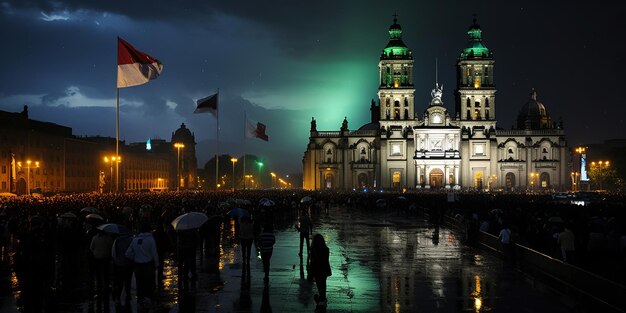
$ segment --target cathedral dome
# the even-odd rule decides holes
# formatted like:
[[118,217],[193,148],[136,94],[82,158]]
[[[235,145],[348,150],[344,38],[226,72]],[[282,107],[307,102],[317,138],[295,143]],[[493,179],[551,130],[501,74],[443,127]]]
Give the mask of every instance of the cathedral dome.
[[390,41],[384,49],[381,58],[411,58],[411,51],[402,40],[402,32],[401,25],[397,24],[397,20],[398,19],[394,18],[393,23],[389,28]]
[[358,129],[359,130],[379,130],[380,128],[380,124],[376,122],[372,122],[372,123],[365,124]]
[[172,135],[172,142],[194,142],[194,136],[184,123],[182,123],[179,129],[176,130]]
[[537,93],[533,88],[530,94],[530,98],[526,104],[522,107],[518,115],[517,124],[517,129],[540,129],[553,128],[552,122],[548,112],[545,106],[542,102],[537,101]]
[[484,58],[491,58],[493,53],[483,44],[482,39],[482,31],[480,27],[477,22],[476,18],[474,18],[473,23],[469,28],[467,32],[468,36],[468,42],[466,46],[463,50],[461,54],[461,58],[467,59]]

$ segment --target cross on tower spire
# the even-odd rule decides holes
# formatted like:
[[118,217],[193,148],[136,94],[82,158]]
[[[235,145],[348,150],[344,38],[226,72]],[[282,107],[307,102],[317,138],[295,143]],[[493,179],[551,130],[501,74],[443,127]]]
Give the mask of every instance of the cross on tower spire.
[[398,14],[396,13],[395,12],[392,16],[394,17],[394,23],[398,22],[397,21]]

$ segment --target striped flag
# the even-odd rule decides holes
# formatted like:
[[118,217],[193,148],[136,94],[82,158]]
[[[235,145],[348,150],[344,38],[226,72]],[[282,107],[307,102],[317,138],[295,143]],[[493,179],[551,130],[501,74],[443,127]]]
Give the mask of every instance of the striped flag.
[[214,115],[215,116],[217,116],[218,102],[218,95],[217,93],[210,96],[200,99],[196,101],[197,105],[197,107],[194,113],[203,113],[208,112]]
[[117,83],[117,88],[122,88],[135,86],[147,83],[149,81],[157,78],[160,74],[162,72],[163,66],[160,61],[147,54],[136,49],[131,45],[129,43],[118,37],[118,60]]
[[249,138],[258,138],[262,140],[267,141],[269,140],[269,138],[265,132],[266,130],[266,125],[261,123],[256,122],[256,123],[248,119],[247,118],[246,125],[246,136]]

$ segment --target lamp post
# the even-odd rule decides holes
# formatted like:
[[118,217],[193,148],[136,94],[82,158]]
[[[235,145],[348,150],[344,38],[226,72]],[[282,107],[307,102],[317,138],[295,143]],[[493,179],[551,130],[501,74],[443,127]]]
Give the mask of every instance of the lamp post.
[[180,150],[185,147],[183,143],[176,143],[175,142],[174,147],[177,148],[177,192],[180,188]]
[[258,164],[259,170],[259,174],[258,189],[262,188],[261,187],[261,179],[262,175],[261,174],[261,170],[264,164],[260,161],[256,161],[257,166]]
[[272,178],[272,188],[275,188],[275,184],[276,174],[273,172],[270,173],[270,174]]
[[232,181],[233,179],[232,186],[232,190],[234,193],[235,189],[235,164],[238,160],[238,159],[233,157],[229,160],[232,162]]
[[[34,161],[28,160],[26,161],[27,173],[27,195],[31,196],[30,179],[30,173],[32,166],[31,166],[34,162],[35,168],[39,168],[40,164],[40,162],[38,161],[32,162]],[[18,162],[18,166],[21,167],[22,167],[22,163],[20,162]]]
[[[110,184],[109,188],[111,193],[113,192],[113,164],[115,163],[117,169],[117,164],[121,162],[121,156],[111,156],[109,157],[105,156],[104,158],[104,162],[110,164]],[[116,174],[115,185],[115,189],[117,192],[118,188],[118,181],[117,176]]]

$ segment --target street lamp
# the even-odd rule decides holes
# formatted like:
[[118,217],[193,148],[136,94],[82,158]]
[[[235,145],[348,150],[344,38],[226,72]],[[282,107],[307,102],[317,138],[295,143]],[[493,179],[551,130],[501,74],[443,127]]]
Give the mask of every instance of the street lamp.
[[[27,195],[31,196],[30,179],[30,173],[32,166],[30,166],[34,163],[35,166],[34,167],[39,169],[40,163],[39,161],[32,162],[31,160],[27,160],[26,162],[27,172]],[[20,162],[17,163],[19,167],[22,167],[22,163]]]
[[177,192],[180,188],[181,181],[180,172],[180,149],[185,147],[183,143],[176,143],[175,142],[174,147],[177,148]]
[[[116,163],[116,167],[117,169],[117,164],[121,162],[121,156],[111,156],[109,157],[105,156],[104,158],[104,162],[110,164],[110,187],[109,185],[110,192],[113,192],[113,164]],[[115,183],[116,191],[118,190],[117,185],[118,187],[118,183],[117,174],[116,176]]]
[[272,178],[272,188],[275,188],[275,184],[276,174],[274,172],[270,172],[270,174]]
[[261,184],[261,179],[262,175],[261,174],[261,170],[264,164],[260,161],[256,161],[256,163],[259,167],[259,179],[258,186],[260,190]]
[[536,176],[538,179],[538,173],[531,172],[530,175],[531,180],[530,183],[531,187],[531,191],[535,192],[534,191],[534,183]]
[[233,179],[232,185],[232,189],[234,193],[235,190],[235,164],[238,160],[238,159],[234,157],[229,160],[232,162],[232,181]]

